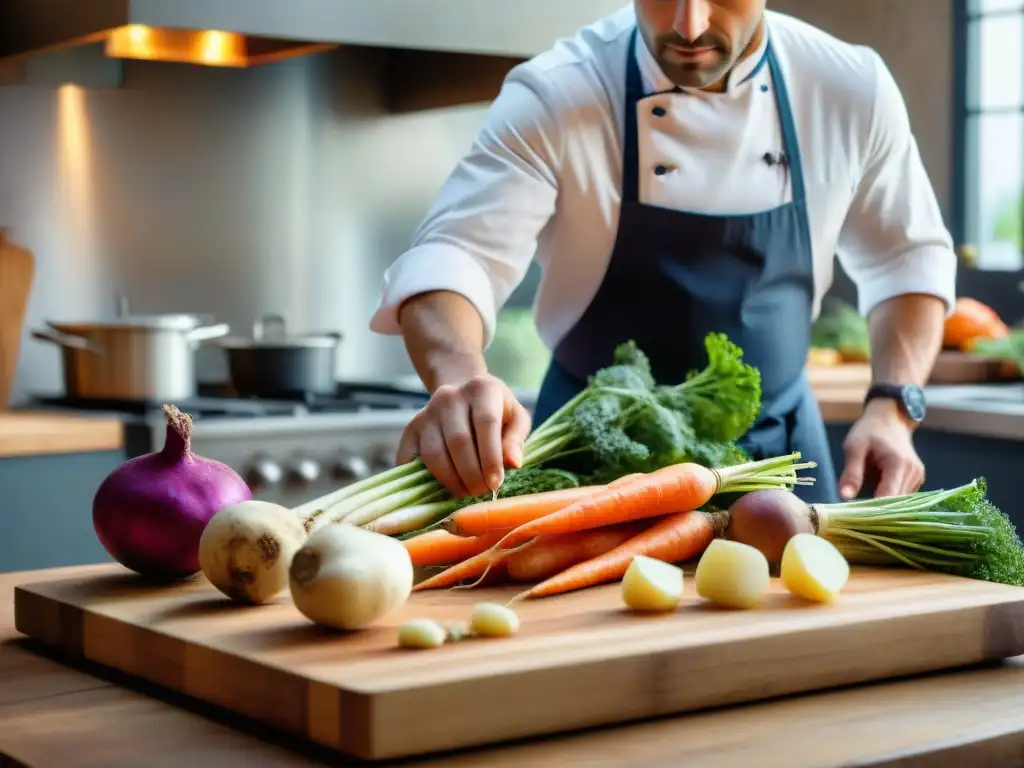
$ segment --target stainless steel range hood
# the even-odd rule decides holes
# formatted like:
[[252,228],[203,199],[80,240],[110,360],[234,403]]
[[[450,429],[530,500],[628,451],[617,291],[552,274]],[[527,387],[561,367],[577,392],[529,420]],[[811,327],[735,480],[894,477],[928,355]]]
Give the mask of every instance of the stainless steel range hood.
[[528,59],[547,48],[558,38],[571,35],[580,27],[624,6],[629,0],[375,0],[4,0],[0,5],[0,61],[105,40],[107,56],[182,61],[198,64],[245,66],[340,45],[350,45]]

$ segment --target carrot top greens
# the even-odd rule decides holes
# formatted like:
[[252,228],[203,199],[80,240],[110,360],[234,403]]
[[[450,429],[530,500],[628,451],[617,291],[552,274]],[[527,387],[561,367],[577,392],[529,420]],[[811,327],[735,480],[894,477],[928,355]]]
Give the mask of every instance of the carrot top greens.
[[[690,372],[685,381],[674,385],[656,383],[648,357],[632,340],[617,347],[610,365],[591,376],[585,389],[534,430],[525,441],[522,468],[508,471],[497,496],[504,497],[609,481],[626,474],[652,471],[668,465],[690,461],[711,467],[731,466],[749,459],[735,443],[752,426],[761,408],[761,373],[742,361],[742,351],[723,334],[711,333],[704,339],[708,363],[703,370]],[[350,485],[330,496],[311,516],[311,527],[343,518],[371,504],[374,517],[414,504],[431,503],[439,521],[458,508],[491,496],[455,500],[434,480],[419,459]]]
[[863,564],[903,564],[922,570],[934,571],[1005,584],[1024,586],[1024,548],[1013,524],[1006,515],[988,500],[986,479],[981,478],[950,490],[925,491],[898,497],[862,500],[813,507],[819,518],[819,528],[850,560]]

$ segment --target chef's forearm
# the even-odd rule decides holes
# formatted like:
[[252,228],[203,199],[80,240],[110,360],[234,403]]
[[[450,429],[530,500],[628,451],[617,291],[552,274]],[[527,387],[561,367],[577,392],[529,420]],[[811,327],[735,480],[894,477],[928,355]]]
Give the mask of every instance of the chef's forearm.
[[459,384],[488,371],[483,355],[484,339],[484,324],[478,312],[471,302],[461,295],[450,291],[435,291],[415,296],[404,303],[398,316],[406,348],[417,372],[430,393],[439,387],[446,384]]
[[945,315],[945,306],[942,300],[934,296],[919,294],[910,294],[892,298],[876,306],[869,315],[870,331],[872,378],[875,383],[925,385],[930,375],[941,345]]

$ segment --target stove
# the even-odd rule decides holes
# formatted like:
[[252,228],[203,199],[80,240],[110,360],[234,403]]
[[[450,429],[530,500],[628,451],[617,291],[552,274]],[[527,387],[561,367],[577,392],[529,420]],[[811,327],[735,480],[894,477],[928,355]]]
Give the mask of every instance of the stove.
[[[287,393],[273,398],[243,398],[222,385],[202,385],[196,398],[173,403],[194,418],[193,449],[199,455],[223,462],[237,471],[251,487],[255,498],[293,507],[305,503],[373,473],[391,467],[402,431],[418,410],[427,402],[427,392],[401,389],[388,384],[342,382],[334,394]],[[39,395],[33,398],[34,407],[118,416],[125,425],[126,453],[129,458],[160,449],[164,442],[165,422],[159,402],[118,400],[110,401]]]

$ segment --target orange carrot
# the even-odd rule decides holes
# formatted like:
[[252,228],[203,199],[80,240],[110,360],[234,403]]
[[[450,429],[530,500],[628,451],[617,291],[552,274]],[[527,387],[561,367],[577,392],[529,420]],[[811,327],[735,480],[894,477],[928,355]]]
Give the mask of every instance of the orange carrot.
[[477,579],[471,586],[476,586],[484,582],[485,578],[489,579],[493,569],[506,566],[504,562],[508,556],[529,546],[533,542],[527,542],[522,548],[503,552],[494,552],[492,548],[454,564],[437,574],[415,585],[412,591],[453,587],[469,579]]
[[446,531],[435,529],[402,541],[415,567],[450,565],[481,553],[493,546],[502,536],[501,531],[478,537],[466,537],[456,536]]
[[728,522],[728,512],[695,510],[668,515],[644,531],[606,553],[577,564],[542,582],[513,599],[546,597],[622,579],[635,556],[644,555],[671,563],[677,563],[699,556],[716,536],[721,536]]
[[715,471],[697,464],[685,463],[651,473],[614,487],[609,487],[543,517],[523,524],[511,531],[496,545],[495,549],[513,548],[526,541],[540,536],[577,532],[619,523],[659,516],[675,511],[696,509],[708,502],[721,485]]
[[525,523],[535,520],[608,488],[618,487],[644,475],[635,473],[620,478],[607,485],[584,486],[501,498],[491,501],[484,501],[462,508],[451,515],[442,523],[442,527],[458,536],[476,536],[495,531],[508,532]]
[[616,482],[599,491],[545,516],[523,524],[511,531],[495,546],[495,550],[512,548],[540,536],[574,532],[673,513],[698,509],[706,504],[716,493],[735,490],[751,490],[761,487],[778,487],[806,482],[805,478],[797,479],[795,470],[817,465],[812,462],[797,466],[791,462],[800,455],[796,453],[788,456],[716,469],[689,462],[669,466],[621,483]]
[[464,507],[450,515],[440,526],[458,536],[476,536],[495,531],[509,531],[524,523],[558,510],[605,487],[601,486],[583,486],[483,501]]
[[641,532],[647,525],[636,523],[621,525],[542,538],[533,546],[508,556],[506,563],[508,575],[513,581],[536,582],[549,578],[574,565],[606,553]]

